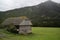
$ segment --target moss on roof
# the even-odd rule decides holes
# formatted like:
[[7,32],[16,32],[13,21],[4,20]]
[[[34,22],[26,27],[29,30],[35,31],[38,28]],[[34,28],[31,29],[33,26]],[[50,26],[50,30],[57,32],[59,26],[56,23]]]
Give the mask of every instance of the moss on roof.
[[25,16],[20,16],[20,19],[29,19]]
[[[25,16],[20,16],[22,17],[12,17],[5,20],[2,24],[4,25],[8,25],[12,23],[15,25],[21,25],[19,24],[24,25],[25,25],[26,22],[26,25],[32,25],[31,21]],[[30,22],[27,22],[28,21]],[[22,24],[22,22],[23,22],[23,23]],[[25,22],[25,23],[24,24],[24,22]]]

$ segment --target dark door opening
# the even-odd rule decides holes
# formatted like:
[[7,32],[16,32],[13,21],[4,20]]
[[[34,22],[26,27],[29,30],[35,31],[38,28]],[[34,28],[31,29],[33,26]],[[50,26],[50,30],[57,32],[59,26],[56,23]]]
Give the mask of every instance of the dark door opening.
[[17,29],[19,29],[19,25],[15,25]]
[[[19,29],[19,25],[15,25],[16,28]],[[16,30],[17,32],[16,33],[20,32]]]

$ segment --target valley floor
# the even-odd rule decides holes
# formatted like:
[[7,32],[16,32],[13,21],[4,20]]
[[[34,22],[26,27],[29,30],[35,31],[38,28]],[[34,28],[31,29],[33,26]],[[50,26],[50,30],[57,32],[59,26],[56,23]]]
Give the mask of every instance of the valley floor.
[[[49,28],[45,27],[47,28],[43,27],[32,27],[32,34],[28,35],[23,35],[15,34],[5,31],[4,29],[0,29],[0,40],[60,40],[60,28]],[[2,35],[2,36],[1,37],[1,35]]]

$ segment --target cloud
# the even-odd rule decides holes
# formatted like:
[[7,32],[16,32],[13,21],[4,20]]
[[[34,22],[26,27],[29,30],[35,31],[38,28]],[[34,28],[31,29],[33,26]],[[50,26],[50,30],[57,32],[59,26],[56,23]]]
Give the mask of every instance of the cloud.
[[56,2],[59,3],[60,3],[60,0],[51,0]]
[[[12,9],[19,8],[27,6],[31,6],[36,5],[42,2],[47,1],[45,0],[0,0],[0,11],[11,10]],[[60,2],[60,0],[56,1],[58,0],[54,0],[52,1],[59,2]]]

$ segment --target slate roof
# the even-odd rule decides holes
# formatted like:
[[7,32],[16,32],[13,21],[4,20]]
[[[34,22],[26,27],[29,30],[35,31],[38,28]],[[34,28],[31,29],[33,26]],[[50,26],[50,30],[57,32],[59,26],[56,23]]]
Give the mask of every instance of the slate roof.
[[22,25],[32,25],[31,21],[29,20],[24,20],[19,24]]
[[12,18],[9,18],[5,20],[2,24],[3,25],[8,25],[12,23],[12,24],[17,25],[32,25],[31,21],[27,18],[23,19],[20,17],[16,17]]

